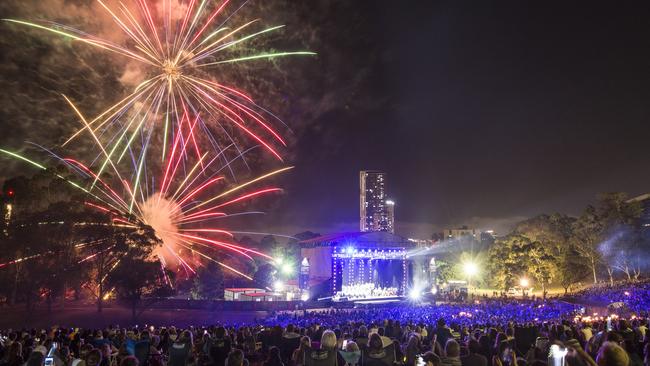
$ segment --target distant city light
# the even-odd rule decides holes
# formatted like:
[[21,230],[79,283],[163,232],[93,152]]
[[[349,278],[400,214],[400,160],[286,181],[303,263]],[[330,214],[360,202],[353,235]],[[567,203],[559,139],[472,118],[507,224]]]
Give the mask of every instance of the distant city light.
[[388,205],[395,205],[395,202],[392,200],[387,200],[386,203]]

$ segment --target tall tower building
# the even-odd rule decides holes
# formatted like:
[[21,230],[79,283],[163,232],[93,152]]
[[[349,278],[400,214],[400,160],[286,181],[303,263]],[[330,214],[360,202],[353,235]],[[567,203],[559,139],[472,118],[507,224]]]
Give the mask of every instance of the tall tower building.
[[386,193],[386,173],[378,171],[360,171],[360,231],[381,231],[394,232],[393,224],[394,218],[391,214],[393,208],[391,207],[389,212],[388,202]]
[[387,218],[388,230],[386,230],[394,234],[395,226],[395,201],[391,199],[386,199]]

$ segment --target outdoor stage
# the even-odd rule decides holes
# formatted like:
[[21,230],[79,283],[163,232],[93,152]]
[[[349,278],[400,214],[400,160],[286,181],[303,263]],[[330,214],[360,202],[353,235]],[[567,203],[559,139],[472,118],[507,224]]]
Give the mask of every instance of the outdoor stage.
[[345,233],[329,235],[301,242],[301,253],[303,265],[300,273],[309,278],[302,278],[300,282],[304,289],[308,289],[312,297],[330,297],[335,301],[375,302],[396,301],[405,297],[410,281],[410,263],[407,257],[407,251],[415,245],[406,239],[387,232],[362,232],[360,233]]

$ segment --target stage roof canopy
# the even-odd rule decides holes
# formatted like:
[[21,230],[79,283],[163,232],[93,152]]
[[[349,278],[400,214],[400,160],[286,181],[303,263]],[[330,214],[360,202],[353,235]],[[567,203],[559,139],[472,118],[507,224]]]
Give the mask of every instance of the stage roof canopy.
[[414,246],[414,243],[403,237],[387,232],[347,232],[324,235],[316,238],[305,240],[300,242],[301,247],[306,248],[312,247],[333,246],[339,246],[343,245],[350,246],[356,246],[362,248],[409,248]]

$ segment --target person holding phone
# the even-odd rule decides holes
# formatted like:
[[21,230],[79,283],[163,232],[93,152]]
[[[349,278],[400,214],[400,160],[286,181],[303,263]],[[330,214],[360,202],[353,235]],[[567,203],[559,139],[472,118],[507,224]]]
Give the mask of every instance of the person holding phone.
[[593,359],[583,348],[577,340],[572,339],[565,342],[566,350],[566,358],[568,364],[580,364],[588,366],[597,366],[596,362]]

